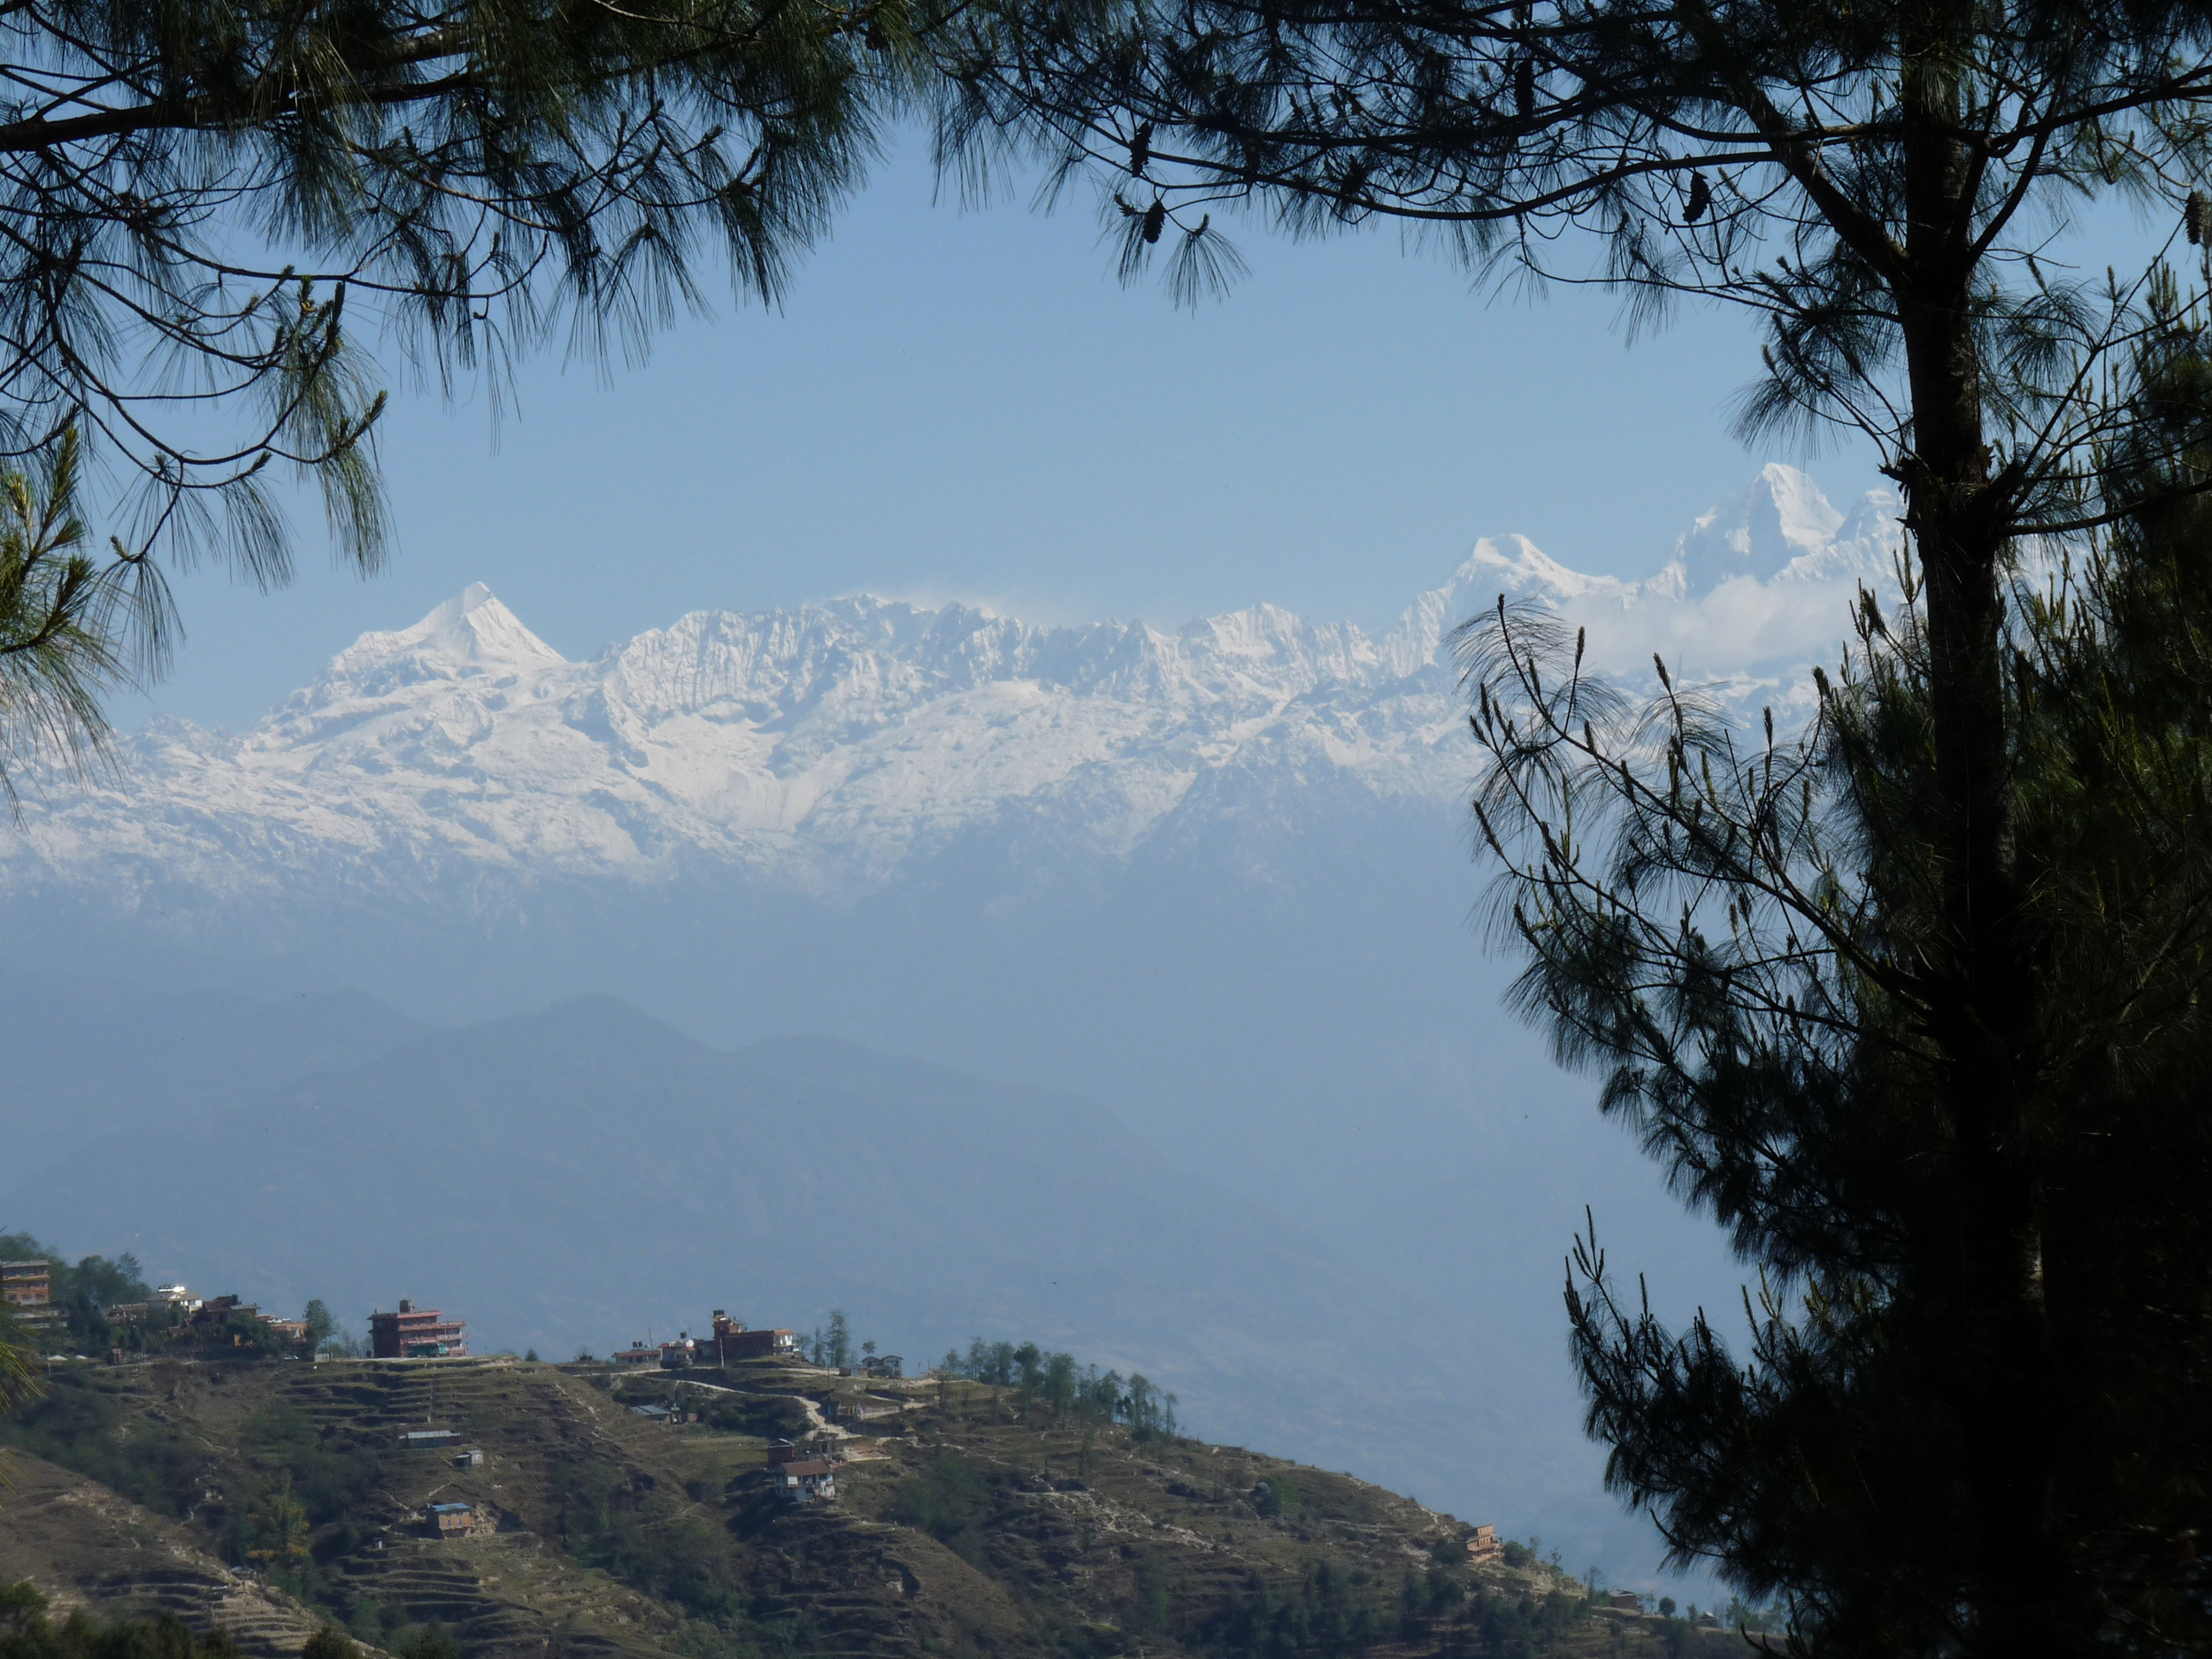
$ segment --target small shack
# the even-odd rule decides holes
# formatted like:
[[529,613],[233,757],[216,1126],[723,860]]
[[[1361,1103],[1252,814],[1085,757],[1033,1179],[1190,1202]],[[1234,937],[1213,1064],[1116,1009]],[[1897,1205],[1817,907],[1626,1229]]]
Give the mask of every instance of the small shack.
[[426,1520],[439,1537],[465,1537],[495,1530],[495,1524],[478,1507],[465,1502],[443,1502],[428,1504],[424,1510]]
[[781,1495],[787,1502],[800,1505],[833,1501],[835,1496],[835,1465],[826,1461],[809,1460],[785,1463],[780,1466]]

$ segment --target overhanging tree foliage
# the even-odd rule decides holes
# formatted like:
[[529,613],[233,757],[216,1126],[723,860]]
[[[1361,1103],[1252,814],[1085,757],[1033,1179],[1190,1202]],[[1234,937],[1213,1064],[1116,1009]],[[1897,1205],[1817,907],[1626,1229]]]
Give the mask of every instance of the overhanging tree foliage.
[[[2055,633],[2008,607],[2017,551],[2114,528],[2185,559],[2203,431],[2184,305],[2148,270],[2112,285],[2067,268],[2066,216],[2107,197],[2151,209],[2176,246],[2212,236],[2205,188],[2212,16],[2200,5],[1875,0],[1009,0],[977,12],[947,58],[946,161],[981,171],[1009,149],[1046,154],[1057,187],[1090,170],[1134,272],[1164,250],[1185,297],[1224,273],[1212,215],[1248,205],[1303,234],[1392,220],[1448,246],[1488,276],[1616,284],[1644,316],[1686,295],[1740,303],[1764,326],[1768,373],[1746,401],[1745,430],[1860,434],[1904,489],[1913,613],[1837,694],[1805,751],[1778,745],[1778,796],[1686,704],[1643,734],[1595,717],[1559,794],[1526,807],[1543,858],[1522,864],[1544,1015],[1605,1065],[1649,1064],[1634,998],[1655,999],[1686,1081],[1651,1097],[1615,1083],[1683,1179],[1784,1281],[1753,1371],[1809,1415],[1766,1417],[1770,1469],[1801,1455],[1813,1507],[1761,1532],[1740,1506],[1781,1500],[1702,1440],[1654,1446],[1690,1422],[1615,1375],[1651,1328],[1594,1289],[1578,1308],[1585,1362],[1626,1490],[1681,1511],[1685,1545],[1807,1598],[1809,1624],[1839,1647],[1896,1641],[2013,1655],[2079,1651],[2091,1627],[2154,1647],[2159,1479],[2105,1517],[2143,1546],[2077,1548],[2078,1469],[2101,1456],[2078,1394],[2081,1310],[2053,1307],[2119,1261],[2196,1264],[2154,1230],[2085,1239],[2062,1185],[2119,1143],[2156,1164],[2181,1108],[2123,1112],[2116,1084],[2084,1093],[2096,1010],[2139,969],[2164,985],[2192,958],[2193,912],[2114,932],[2054,921],[2049,885],[2094,890],[2076,844],[2038,844],[2033,815],[2112,787],[2146,868],[2099,879],[2188,884],[2170,811],[2190,808],[2187,744],[2140,776],[2115,759],[2095,783],[2030,767],[2063,749],[2037,721],[2075,697],[2118,696],[2132,681],[2038,664],[2100,657],[2159,583],[2079,572]],[[1822,1459],[1817,1394],[1873,1365],[1912,1370],[1939,1418],[1893,1417],[1896,1485]],[[1509,710],[1591,692],[1566,664],[1517,654],[1504,618],[1477,678],[1508,755],[1532,733]],[[1767,837],[1804,891],[1770,889],[1742,862],[1674,870],[1684,811]],[[1617,793],[1624,862],[1586,891],[1543,862],[1577,859],[1576,790]],[[1778,905],[1782,956],[1717,964],[1686,943],[1749,927]],[[1742,1153],[1707,1171],[1663,1116],[1727,1109],[1709,1133]],[[1566,956],[1546,910],[1585,904],[1599,952]],[[2177,660],[2162,672],[2169,719],[2188,724],[2205,687]],[[1694,889],[1688,917],[1643,909],[1637,873]],[[1836,1187],[1845,1179],[1920,1188],[1917,1226],[1890,1235],[1903,1194]],[[1901,1251],[1943,1297],[1916,1300],[1884,1275]],[[2164,1300],[2182,1340],[2200,1280],[2185,1275]],[[1861,1529],[1823,1555],[1804,1541],[1850,1515]],[[1717,1351],[1675,1380],[1706,1387],[1728,1371]],[[1863,1478],[1901,1508],[1857,1508],[1848,1483]],[[1939,1571],[1914,1571],[1913,1550],[1937,1540]],[[2136,1271],[2085,1295],[2136,1294]]]
[[[1507,610],[1465,632],[1478,738],[1492,758],[1477,813],[1507,872],[1501,918],[1532,957],[1516,996],[1553,1024],[1562,1058],[1605,1071],[1607,1108],[1632,1118],[1684,1195],[1714,1213],[1763,1276],[1747,1365],[1702,1318],[1676,1334],[1610,1274],[1593,1237],[1578,1248],[1569,1297],[1578,1348],[1616,1488],[1656,1512],[1679,1556],[1717,1560],[1741,1586],[1796,1597],[1804,1633],[1824,1650],[1896,1654],[1954,1651],[1978,1637],[1973,1444],[1979,1401],[1958,1355],[1965,1316],[1961,1125],[1949,1110],[1944,1033],[1961,1017],[1935,856],[1949,807],[1936,765],[1924,594],[1891,615],[1863,601],[1855,649],[1803,733],[1746,735],[1708,701],[1673,687],[1647,707],[1589,678],[1554,622]],[[2122,519],[2092,555],[2021,573],[2005,625],[2012,851],[2028,895],[2018,924],[2037,951],[2040,1092],[2021,1129],[2036,1187],[2048,1326],[2049,1507],[2066,1545],[2043,1610],[2052,1648],[2200,1652],[2212,1638],[2212,1573],[2195,1544],[2212,1515],[2212,1436],[2197,1406],[2212,1380],[2212,1132],[2202,1082],[2212,1041],[2200,1004],[2212,973],[2212,507],[2179,487],[2211,476],[2212,358],[2162,281],[2134,364],[2132,438],[2101,457],[2108,495],[2162,503]]]
[[[880,122],[912,87],[918,12],[908,0],[478,0],[421,5],[370,0],[19,0],[0,9],[8,56],[0,88],[0,470],[11,496],[0,572],[0,734],[17,753],[31,740],[98,738],[98,692],[122,674],[159,666],[174,626],[163,567],[212,555],[257,583],[282,582],[291,568],[287,524],[265,469],[288,462],[319,487],[338,556],[365,572],[382,560],[388,534],[372,440],[383,397],[359,342],[379,329],[432,381],[480,376],[497,398],[515,357],[564,335],[572,350],[636,352],[651,328],[701,298],[701,257],[726,258],[740,292],[771,299],[871,154]],[[69,508],[81,475],[98,480],[104,536],[88,534]]]
[[40,1384],[32,1369],[33,1348],[21,1337],[12,1319],[0,1314],[0,1416],[12,1415],[24,1400],[37,1394]]

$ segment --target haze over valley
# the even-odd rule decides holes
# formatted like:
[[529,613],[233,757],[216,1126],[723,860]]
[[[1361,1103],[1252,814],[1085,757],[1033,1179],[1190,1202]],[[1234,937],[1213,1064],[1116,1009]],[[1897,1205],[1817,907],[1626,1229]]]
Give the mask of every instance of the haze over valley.
[[1856,586],[1887,584],[1897,508],[1880,495],[1839,510],[1793,469],[1774,465],[1663,549],[1641,582],[1586,577],[1514,536],[1487,541],[1379,635],[1261,606],[1166,631],[1134,622],[1040,627],[972,608],[849,597],[764,614],[699,611],[583,661],[566,660],[480,586],[408,627],[363,635],[251,730],[233,735],[163,718],[124,743],[115,777],[32,780],[21,831],[0,852],[0,920],[55,967],[4,979],[29,1034],[4,1107],[19,1148],[0,1213],[74,1252],[135,1250],[150,1270],[286,1305],[316,1295],[349,1312],[410,1294],[464,1310],[484,1341],[562,1352],[699,1324],[711,1305],[798,1324],[836,1306],[912,1363],[976,1334],[1040,1340],[1154,1377],[1206,1434],[1345,1470],[1635,1574],[1657,1551],[1602,1495],[1563,1354],[1559,1262],[1589,1204],[1609,1249],[1645,1267],[1669,1310],[1734,1301],[1725,1252],[1499,1002],[1510,971],[1478,936],[1463,799],[1474,766],[1450,634],[1506,593],[1587,628],[1598,662],[1639,677],[1655,650],[1747,713],[1802,707],[1806,664],[1832,655]]

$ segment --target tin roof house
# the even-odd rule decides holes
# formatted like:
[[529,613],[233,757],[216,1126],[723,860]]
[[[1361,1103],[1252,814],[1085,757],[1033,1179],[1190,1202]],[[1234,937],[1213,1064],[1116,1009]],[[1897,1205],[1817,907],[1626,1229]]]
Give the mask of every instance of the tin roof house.
[[835,1497],[835,1465],[826,1461],[808,1460],[783,1463],[777,1471],[784,1502],[796,1505],[833,1502]]

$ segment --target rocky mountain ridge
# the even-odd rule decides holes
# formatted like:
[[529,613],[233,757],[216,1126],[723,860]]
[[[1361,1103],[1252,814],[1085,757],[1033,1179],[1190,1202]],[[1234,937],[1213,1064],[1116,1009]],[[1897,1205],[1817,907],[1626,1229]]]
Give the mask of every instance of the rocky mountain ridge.
[[911,861],[981,832],[1045,839],[1066,856],[1119,859],[1195,817],[1218,816],[1293,778],[1371,801],[1454,802],[1471,775],[1448,637],[1504,593],[1591,625],[1597,662],[1634,669],[1653,646],[1750,696],[1789,697],[1793,667],[1842,630],[1842,599],[1859,580],[1881,580],[1895,532],[1895,502],[1878,493],[1841,514],[1801,472],[1770,465],[1750,488],[1698,520],[1654,575],[1638,583],[1578,574],[1517,537],[1479,542],[1459,569],[1379,636],[1262,605],[1165,631],[1137,622],[1042,627],[956,603],[934,611],[864,595],[773,612],[697,611],[580,663],[565,660],[480,584],[406,629],[365,634],[250,732],[233,737],[164,718],[128,743],[120,777],[89,790],[50,781],[19,838],[0,854],[0,892],[95,883],[122,905],[155,879],[216,895],[273,894],[303,882],[395,894],[446,882],[608,877],[657,884],[705,865],[737,869],[790,893],[833,894],[893,881]]

